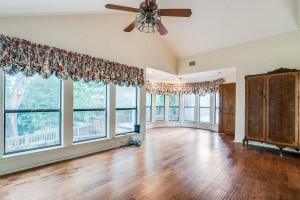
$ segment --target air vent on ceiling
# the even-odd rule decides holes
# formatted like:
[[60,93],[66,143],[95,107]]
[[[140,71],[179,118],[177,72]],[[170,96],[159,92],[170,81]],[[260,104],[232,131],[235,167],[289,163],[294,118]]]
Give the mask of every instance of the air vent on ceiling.
[[187,64],[189,64],[189,67],[193,67],[196,66],[196,61],[191,61]]

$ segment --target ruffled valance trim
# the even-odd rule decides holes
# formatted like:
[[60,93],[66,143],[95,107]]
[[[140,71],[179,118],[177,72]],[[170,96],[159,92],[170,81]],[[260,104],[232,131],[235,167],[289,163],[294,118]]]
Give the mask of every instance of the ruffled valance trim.
[[194,83],[164,83],[150,82],[148,81],[145,86],[146,87],[146,91],[153,94],[163,94],[167,95],[184,94],[199,94],[214,93],[218,91],[219,87],[219,85],[225,82],[225,79],[216,79],[218,80],[209,81]]
[[12,75],[21,72],[26,76],[31,76],[38,74],[44,78],[48,78],[54,74],[59,78],[63,80],[69,79],[69,78],[75,81],[83,80],[87,82],[93,81],[96,82],[102,82],[106,84],[114,84],[132,86],[144,86],[144,73],[143,69],[132,67],[122,64],[82,54],[44,45],[38,44],[19,38],[5,36],[0,34],[0,68],[6,73]]

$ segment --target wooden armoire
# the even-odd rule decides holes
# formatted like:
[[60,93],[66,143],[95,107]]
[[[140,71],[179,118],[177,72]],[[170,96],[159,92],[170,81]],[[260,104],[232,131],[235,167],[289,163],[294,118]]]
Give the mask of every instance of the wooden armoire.
[[246,121],[245,126],[246,135],[244,140],[248,145],[248,140],[250,140],[273,144],[279,147],[280,151],[285,147],[292,147],[299,151],[299,109],[300,71],[289,69],[280,69],[264,74],[246,76]]

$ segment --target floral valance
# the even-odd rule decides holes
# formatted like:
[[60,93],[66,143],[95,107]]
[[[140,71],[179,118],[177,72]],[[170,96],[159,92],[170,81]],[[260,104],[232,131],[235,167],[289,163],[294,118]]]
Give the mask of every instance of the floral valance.
[[153,94],[163,94],[167,95],[180,94],[199,94],[212,93],[217,92],[219,88],[219,84],[221,84],[225,82],[225,80],[223,79],[216,79],[218,80],[209,81],[194,83],[165,83],[149,82],[149,80],[146,84],[146,91]]
[[0,68],[8,74],[13,75],[21,71],[26,76],[33,76],[34,74],[38,74],[44,78],[47,78],[54,74],[60,79],[65,80],[69,78],[75,81],[83,80],[87,82],[91,81],[131,86],[142,86],[144,83],[144,75],[143,69],[136,68],[110,61],[82,54],[44,45],[32,43],[32,42],[22,39],[0,35]]

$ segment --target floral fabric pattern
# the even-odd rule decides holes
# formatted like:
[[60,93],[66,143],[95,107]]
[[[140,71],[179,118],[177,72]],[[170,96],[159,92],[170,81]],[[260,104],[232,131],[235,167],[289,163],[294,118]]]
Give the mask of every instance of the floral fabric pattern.
[[138,86],[140,87],[144,85],[144,74],[143,69],[132,67],[122,64],[82,54],[44,45],[32,43],[32,42],[22,39],[0,35],[0,68],[6,73],[12,75],[20,72],[27,76],[31,76],[38,74],[44,78],[48,78],[54,74],[59,78],[63,80],[71,79],[75,81],[83,80],[87,82],[93,81],[94,82],[102,82],[106,84],[113,84],[131,86]]
[[167,95],[184,94],[199,94],[201,95],[207,93],[212,93],[217,92],[219,88],[219,84],[221,84],[225,82],[225,80],[223,79],[216,79],[218,80],[209,81],[194,83],[164,83],[150,82],[148,81],[145,86],[146,87],[146,91],[153,94],[163,94]]

